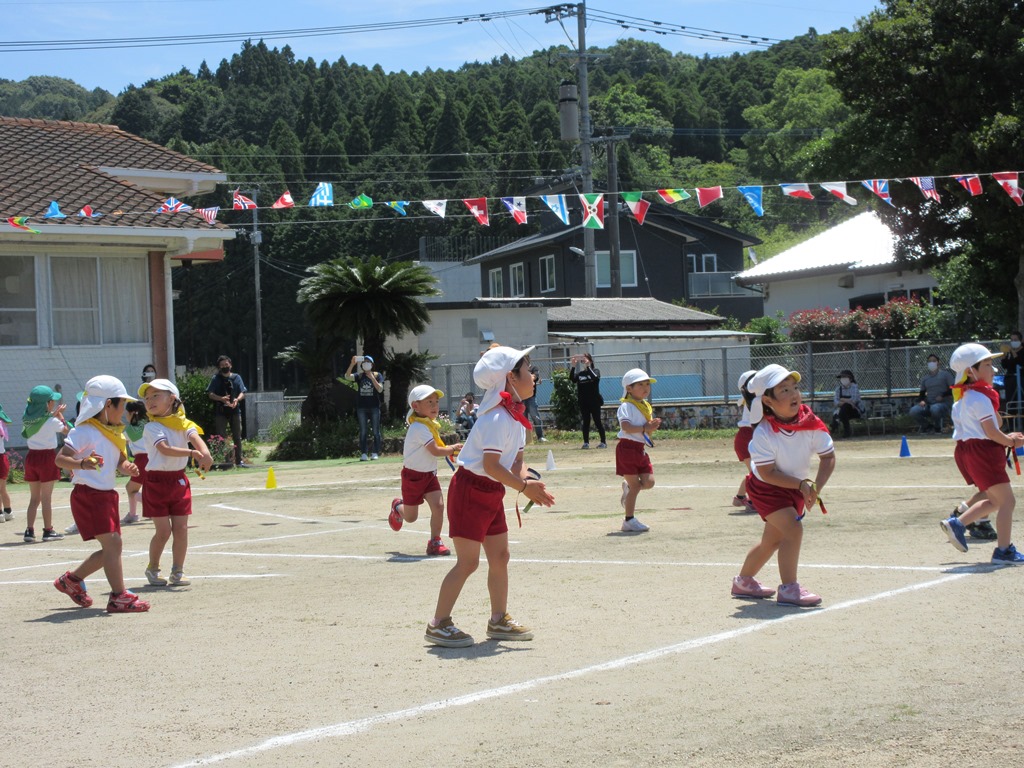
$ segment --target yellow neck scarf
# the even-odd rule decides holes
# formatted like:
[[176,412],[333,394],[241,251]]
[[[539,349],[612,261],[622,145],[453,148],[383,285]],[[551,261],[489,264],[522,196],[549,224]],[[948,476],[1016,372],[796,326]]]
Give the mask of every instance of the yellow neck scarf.
[[633,404],[642,414],[647,421],[651,420],[653,416],[653,407],[647,400],[638,400],[629,395],[620,399],[620,402],[629,403]]
[[117,447],[122,455],[126,455],[127,449],[127,441],[124,432],[124,425],[119,424],[113,425],[99,421],[95,416],[86,420],[83,424],[92,426],[99,430],[101,434]]
[[440,423],[436,420],[413,415],[408,417],[408,424],[418,423],[422,424],[429,429],[437,446],[442,447],[446,445],[440,436]]
[[155,416],[151,414],[148,415],[149,420],[173,429],[187,432],[188,430],[194,428],[200,436],[205,433],[197,424],[186,417],[184,406],[180,406],[173,414],[166,416]]

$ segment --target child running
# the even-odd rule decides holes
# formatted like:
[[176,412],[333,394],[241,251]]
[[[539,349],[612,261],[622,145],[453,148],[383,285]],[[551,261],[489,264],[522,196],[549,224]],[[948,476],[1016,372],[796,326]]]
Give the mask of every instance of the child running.
[[449,485],[448,494],[449,531],[458,560],[442,581],[433,619],[427,625],[425,637],[426,642],[445,647],[465,647],[474,644],[473,638],[456,627],[452,618],[453,608],[467,579],[478,568],[481,545],[487,558],[491,615],[487,625],[486,637],[499,640],[532,640],[532,632],[512,619],[507,611],[509,546],[503,499],[506,485],[533,502],[548,507],[554,504],[554,498],[540,481],[529,477],[523,467],[523,449],[530,424],[524,415],[523,400],[532,394],[534,386],[528,356],[534,347],[522,350],[499,346],[487,350],[475,366],[474,380],[485,392],[479,408],[479,417],[459,455],[459,468]]
[[149,546],[149,564],[144,573],[151,586],[166,586],[169,580],[160,576],[160,562],[166,542],[172,537],[172,567],[169,582],[171,586],[185,586],[191,583],[183,571],[188,542],[188,517],[192,514],[190,485],[185,473],[189,459],[195,459],[202,471],[208,471],[212,465],[213,459],[197,425],[186,418],[177,387],[170,380],[157,378],[140,386],[137,394],[145,400],[149,421],[144,428],[143,437],[148,457],[145,483],[142,487],[143,501],[143,515],[153,521],[155,530]]
[[144,485],[146,468],[148,461],[148,453],[143,439],[146,409],[144,404],[137,401],[132,401],[127,404],[128,423],[125,428],[129,449],[133,462],[139,470],[138,475],[129,479],[125,489],[129,504],[129,511],[121,520],[121,524],[134,524],[140,520],[139,507],[142,501],[142,489]]
[[6,451],[5,443],[10,438],[6,424],[12,424],[11,420],[0,405],[0,503],[2,507],[0,511],[0,523],[12,520],[13,516],[10,497],[7,488],[7,482],[10,471],[10,463]]
[[446,556],[451,554],[440,537],[444,519],[444,502],[437,476],[437,457],[452,457],[462,449],[461,443],[446,446],[440,435],[440,425],[437,419],[439,412],[439,399],[444,393],[429,385],[419,385],[411,389],[408,397],[409,411],[407,415],[408,430],[404,441],[403,466],[401,473],[401,498],[393,499],[388,519],[390,527],[397,532],[405,522],[414,522],[418,517],[419,505],[426,501],[431,513],[430,524],[430,537],[426,550],[427,556]]
[[61,401],[62,395],[45,385],[38,385],[31,390],[22,419],[23,424],[22,435],[27,441],[28,450],[25,461],[25,480],[29,484],[30,496],[24,540],[28,544],[37,541],[34,527],[37,511],[41,506],[43,522],[42,542],[60,540],[64,535],[54,531],[52,517],[52,495],[54,484],[60,479],[60,471],[55,461],[57,455],[58,435],[68,433],[68,425],[64,417],[65,406]]
[[[796,579],[803,533],[802,522],[805,511],[813,506],[835,467],[834,444],[826,426],[801,400],[799,388],[800,374],[773,363],[757,372],[743,390],[755,429],[749,449],[753,466],[747,481],[747,492],[764,525],[761,541],[748,552],[739,574],[733,580],[731,590],[733,597],[750,598],[770,598],[776,591],[764,586],[754,577],[776,552],[782,585],[778,587],[777,603],[804,607],[820,605],[822,598],[803,588]],[[810,462],[812,454],[818,454],[819,460],[815,481],[809,480]]]
[[645,443],[654,446],[648,435],[660,428],[661,418],[653,418],[653,407],[648,401],[652,384],[657,382],[641,369],[637,368],[626,372],[622,379],[623,395],[617,414],[620,426],[616,448],[616,474],[623,477],[620,503],[626,512],[620,531],[632,533],[646,532],[650,528],[634,517],[636,502],[640,491],[654,488],[653,465],[645,449]]
[[118,493],[115,488],[117,470],[132,476],[138,471],[127,457],[122,421],[126,402],[131,399],[121,381],[111,376],[101,375],[90,379],[85,387],[79,416],[56,459],[56,466],[73,472],[73,488],[70,499],[72,514],[79,533],[84,541],[97,540],[101,546],[72,571],[68,571],[54,581],[54,587],[71,598],[80,607],[90,607],[93,602],[84,580],[102,567],[112,591],[106,609],[110,613],[132,613],[149,611],[150,604],[125,588],[122,560],[122,544],[118,506]]
[[995,370],[993,362],[1000,354],[991,352],[980,344],[963,344],[952,353],[950,364],[956,378],[953,388],[954,457],[957,467],[968,484],[975,485],[984,496],[958,517],[952,516],[939,523],[952,545],[961,552],[968,552],[966,537],[967,526],[991,514],[996,513],[997,544],[992,555],[990,563],[1000,565],[1024,565],[1024,554],[1019,553],[1012,544],[1011,533],[1015,498],[1006,469],[1007,450],[1024,446],[1024,434],[1017,432],[1007,434],[1001,431],[1002,419],[998,412],[999,395],[992,386]]
[[[753,428],[750,421],[750,412],[744,399],[740,399],[741,414],[737,425],[738,429],[734,439],[734,451],[739,461],[744,463],[748,474],[751,468],[749,445],[753,435]],[[746,512],[756,512],[746,493],[746,486],[747,482],[745,474],[732,501],[733,507],[743,507]],[[754,370],[749,370],[740,375],[737,386],[742,396],[745,387],[757,372]]]

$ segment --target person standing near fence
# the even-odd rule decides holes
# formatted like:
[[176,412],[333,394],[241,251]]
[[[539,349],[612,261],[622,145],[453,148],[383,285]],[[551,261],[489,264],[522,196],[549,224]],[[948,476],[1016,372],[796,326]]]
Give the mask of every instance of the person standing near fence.
[[600,371],[595,367],[592,356],[588,352],[580,356],[571,356],[570,380],[576,384],[578,404],[580,410],[583,439],[582,449],[590,449],[590,421],[592,418],[600,436],[599,449],[607,448],[605,427],[602,418],[602,408],[604,401],[600,391]]
[[247,390],[240,375],[232,372],[232,361],[228,356],[222,355],[217,360],[218,373],[214,375],[207,389],[208,397],[215,402],[215,426],[214,433],[226,439],[226,427],[230,422],[234,447],[234,462],[236,467],[245,467],[242,452],[242,412],[245,395]]
[[542,423],[536,396],[536,387],[540,384],[542,380],[537,366],[530,366],[529,370],[534,382],[534,394],[523,401],[527,417],[533,425],[536,437],[538,442],[543,443],[547,442],[544,436],[544,428]]
[[833,436],[837,433],[840,422],[842,425],[844,438],[851,437],[850,419],[862,419],[863,411],[859,393],[859,388],[851,370],[844,370],[836,377],[838,381],[834,394],[834,408],[830,431]]
[[1010,334],[1009,344],[1000,347],[1004,353],[1000,360],[1000,365],[1004,372],[1003,376],[1004,386],[1003,390],[1002,411],[1015,415],[1015,426],[1017,426],[1016,420],[1023,411],[1022,402],[1024,395],[1021,390],[1021,373],[1024,366],[1024,348],[1022,348],[1021,331],[1015,331]]
[[910,410],[910,415],[916,419],[921,433],[926,433],[933,428],[936,433],[941,432],[941,420],[950,416],[951,406],[951,388],[954,382],[952,374],[947,369],[940,369],[939,359],[934,353],[928,356],[928,371],[922,379],[919,400]]

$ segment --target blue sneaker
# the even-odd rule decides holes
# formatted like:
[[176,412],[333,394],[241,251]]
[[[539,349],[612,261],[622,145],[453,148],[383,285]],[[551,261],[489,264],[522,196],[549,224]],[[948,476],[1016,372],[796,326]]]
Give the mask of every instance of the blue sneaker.
[[1003,549],[996,547],[993,552],[991,563],[995,565],[1024,565],[1024,555],[1018,552],[1012,543],[1007,548]]
[[951,517],[947,519],[940,521],[940,526],[948,537],[950,542],[958,551],[966,553],[968,549],[966,538],[966,527],[955,517]]

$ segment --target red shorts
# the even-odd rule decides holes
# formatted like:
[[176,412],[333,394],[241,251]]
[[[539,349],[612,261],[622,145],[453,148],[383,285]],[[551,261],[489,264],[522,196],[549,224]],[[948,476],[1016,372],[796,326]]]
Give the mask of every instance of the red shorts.
[[401,487],[402,503],[406,505],[417,506],[423,503],[427,494],[435,491],[440,492],[440,486],[436,472],[425,473],[403,467],[401,474]]
[[0,454],[0,479],[5,481],[8,479],[10,471],[10,464],[9,459],[6,453]]
[[54,464],[57,453],[56,449],[29,449],[25,459],[25,481],[30,482],[57,482],[60,478],[60,469]]
[[448,487],[447,512],[449,523],[449,537],[464,538],[483,543],[486,537],[507,533],[508,529],[503,504],[505,489],[504,485],[489,478],[477,475],[461,467],[454,475]]
[[653,466],[646,452],[644,443],[639,442],[628,439],[618,439],[615,453],[616,463],[616,476],[653,474]]
[[150,518],[192,515],[190,485],[184,471],[161,471],[149,470],[146,476],[146,482],[142,489],[143,517]]
[[130,477],[129,480],[141,486],[143,485],[146,477],[146,468],[148,464],[148,453],[139,453],[134,456],[132,460],[133,462],[139,470],[139,474],[134,477]]
[[762,481],[751,473],[746,477],[746,489],[747,495],[762,520],[766,520],[769,515],[781,509],[791,508],[796,510],[798,514],[803,514],[805,503],[803,494],[797,489],[784,488]]
[[121,532],[119,514],[119,493],[115,490],[100,490],[81,484],[75,484],[70,497],[70,502],[73,519],[83,540],[87,541],[95,539],[97,535]]
[[957,442],[954,451],[954,457],[956,464],[967,484],[976,486],[982,492],[993,486],[1010,482],[1006,464],[1006,448],[989,439],[972,439]]
[[753,437],[753,427],[749,426],[739,427],[734,439],[733,447],[736,455],[739,461],[743,462],[750,459],[749,445]]

